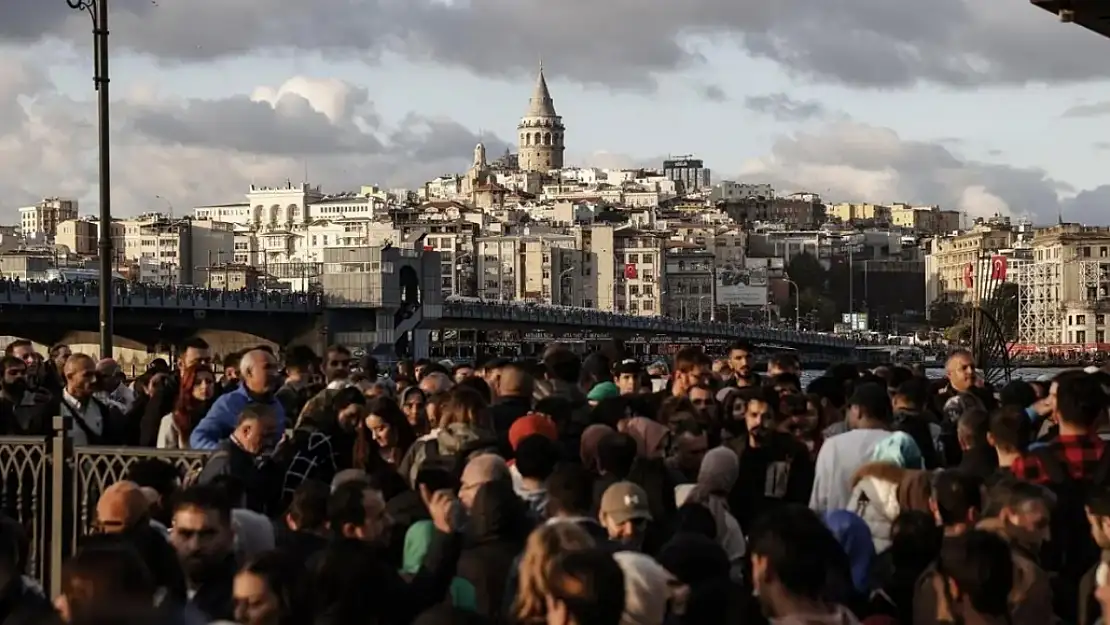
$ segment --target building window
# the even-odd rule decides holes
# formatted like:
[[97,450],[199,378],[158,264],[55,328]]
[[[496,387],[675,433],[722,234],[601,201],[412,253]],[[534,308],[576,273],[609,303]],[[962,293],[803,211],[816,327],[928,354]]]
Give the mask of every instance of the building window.
[[1076,331],[1076,342],[1080,344],[1086,343],[1086,331]]
[[1086,325],[1086,320],[1085,315],[1077,315],[1076,318],[1076,324],[1079,325]]

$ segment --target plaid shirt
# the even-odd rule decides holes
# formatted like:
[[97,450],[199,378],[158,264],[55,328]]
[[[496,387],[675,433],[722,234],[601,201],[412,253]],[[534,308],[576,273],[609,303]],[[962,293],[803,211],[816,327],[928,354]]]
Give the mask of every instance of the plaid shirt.
[[[1082,479],[1092,476],[1096,470],[1105,444],[1103,440],[1093,433],[1084,435],[1061,435],[1044,447],[1047,451],[1056,455],[1073,479]],[[1011,469],[1015,476],[1023,480],[1038,484],[1047,484],[1050,480],[1042,459],[1035,454],[1026,454],[1014,460]]]

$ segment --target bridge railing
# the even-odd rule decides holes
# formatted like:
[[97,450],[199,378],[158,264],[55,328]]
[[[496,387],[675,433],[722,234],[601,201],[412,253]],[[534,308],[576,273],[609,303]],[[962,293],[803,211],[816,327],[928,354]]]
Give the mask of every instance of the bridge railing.
[[852,340],[826,334],[775,329],[749,325],[718,322],[698,322],[662,316],[646,316],[616,313],[590,309],[553,306],[508,304],[492,302],[444,302],[442,309],[442,318],[464,319],[478,321],[524,323],[541,327],[564,326],[568,325],[632,330],[647,333],[686,334],[732,338],[744,338],[755,341],[790,342],[844,349],[856,345]]
[[96,505],[102,493],[114,483],[126,479],[129,469],[139,460],[158,459],[173,464],[182,478],[191,470],[203,466],[208,453],[184,450],[165,450],[137,447],[74,446],[69,435],[71,417],[54,417],[51,437],[0,437],[0,512],[21,526],[27,546],[26,570],[55,596],[60,592],[61,566],[65,558],[72,554],[83,537],[96,531]]
[[[272,311],[279,312],[317,312],[323,308],[322,295],[315,292],[286,292],[257,289],[232,291],[216,289],[141,284],[121,282],[113,286],[113,304],[120,307],[143,308],[214,309]],[[0,279],[0,305],[9,304],[19,305],[94,306],[99,304],[98,285],[94,282],[18,282]]]

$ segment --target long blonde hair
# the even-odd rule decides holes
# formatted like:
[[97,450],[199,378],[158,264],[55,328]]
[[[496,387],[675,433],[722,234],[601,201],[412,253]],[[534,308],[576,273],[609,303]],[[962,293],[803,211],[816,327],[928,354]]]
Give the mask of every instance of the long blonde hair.
[[594,541],[586,531],[573,522],[554,522],[539,527],[530,534],[519,565],[517,591],[513,609],[513,613],[517,623],[526,623],[544,619],[546,612],[545,597],[547,593],[548,575],[552,561],[562,553],[583,550],[594,546]]

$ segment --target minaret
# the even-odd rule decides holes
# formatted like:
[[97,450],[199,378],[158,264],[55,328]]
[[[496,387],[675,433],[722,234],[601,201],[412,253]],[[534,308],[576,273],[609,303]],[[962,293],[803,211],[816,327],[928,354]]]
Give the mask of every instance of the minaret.
[[561,169],[564,164],[564,126],[561,118],[556,112],[541,65],[539,69],[537,80],[526,114],[522,118],[518,126],[518,142],[519,168],[524,171],[533,171],[545,173],[553,169]]

